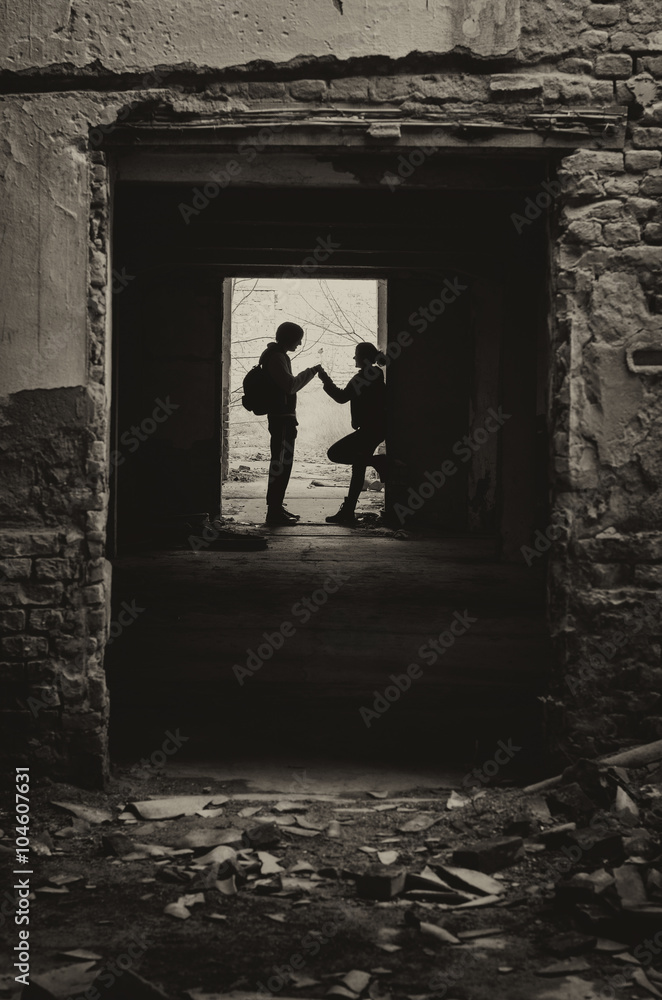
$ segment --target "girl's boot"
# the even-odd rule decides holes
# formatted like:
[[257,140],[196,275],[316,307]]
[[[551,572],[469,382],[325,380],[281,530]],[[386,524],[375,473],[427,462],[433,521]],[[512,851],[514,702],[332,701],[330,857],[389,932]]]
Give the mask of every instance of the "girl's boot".
[[326,518],[327,523],[344,525],[349,526],[354,526],[357,522],[354,510],[355,510],[354,506],[350,506],[346,497],[337,513]]

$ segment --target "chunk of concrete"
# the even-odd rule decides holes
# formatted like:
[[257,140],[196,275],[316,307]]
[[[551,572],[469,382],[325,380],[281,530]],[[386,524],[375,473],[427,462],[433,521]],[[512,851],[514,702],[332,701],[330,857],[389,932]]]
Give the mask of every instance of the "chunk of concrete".
[[210,804],[219,805],[228,801],[228,797],[223,795],[180,795],[166,798],[133,802],[128,805],[141,818],[145,820],[161,820],[193,815]]
[[647,903],[647,895],[642,876],[638,868],[631,864],[626,864],[614,869],[614,876],[617,894],[623,908],[627,910],[636,910]]
[[584,957],[580,956],[578,957],[568,958],[536,970],[536,975],[547,977],[565,976],[582,972],[589,971],[591,967]]
[[497,839],[481,841],[453,851],[452,861],[456,865],[488,874],[495,872],[512,865],[524,855],[523,841],[521,837],[508,837]]
[[384,868],[380,865],[373,865],[357,879],[357,891],[360,898],[387,901],[399,895],[404,891],[406,879],[406,870],[401,867]]
[[474,894],[485,895],[498,895],[504,891],[504,885],[499,881],[482,872],[469,869],[444,865],[436,865],[437,869],[449,886]]

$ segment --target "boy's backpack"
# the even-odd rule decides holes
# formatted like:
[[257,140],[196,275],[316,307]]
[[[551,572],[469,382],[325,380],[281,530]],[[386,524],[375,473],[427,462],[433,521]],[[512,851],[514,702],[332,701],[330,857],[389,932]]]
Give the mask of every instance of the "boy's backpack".
[[264,415],[273,410],[277,410],[284,401],[284,394],[276,385],[262,366],[258,364],[247,373],[243,381],[244,394],[242,398],[243,407],[257,415]]

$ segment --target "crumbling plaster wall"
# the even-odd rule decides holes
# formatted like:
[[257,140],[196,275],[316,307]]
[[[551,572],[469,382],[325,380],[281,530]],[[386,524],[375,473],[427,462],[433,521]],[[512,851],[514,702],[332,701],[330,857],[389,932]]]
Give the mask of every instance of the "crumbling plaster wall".
[[101,156],[87,149],[87,130],[99,111],[98,103],[75,94],[5,96],[0,106],[4,241],[0,250],[0,270],[3,275],[2,362],[0,369],[2,491],[0,495],[0,638],[3,686],[8,698],[2,720],[5,739],[37,764],[85,783],[98,783],[106,777],[108,701],[103,666],[109,607],[109,570],[104,555],[107,502],[107,457],[110,372],[107,327],[108,184]]
[[168,115],[225,113],[234,108],[391,106],[412,115],[431,109],[520,122],[532,113],[627,105],[630,123],[625,153],[582,150],[566,157],[559,175],[563,190],[552,209],[559,222],[553,248],[552,397],[554,444],[554,504],[550,582],[550,622],[558,649],[559,675],[549,703],[550,723],[589,752],[616,738],[638,735],[662,735],[659,596],[662,579],[660,419],[661,376],[629,371],[625,353],[635,345],[660,345],[662,246],[662,1],[636,0],[602,4],[581,0],[485,0],[358,3],[335,0],[232,5],[31,0],[2,9],[0,64],[0,153],[4,190],[0,274],[4,283],[0,378],[4,503],[0,536],[1,667],[11,696],[3,721],[50,770],[91,783],[104,780],[108,704],[101,663],[108,626],[109,571],[103,554],[108,491],[110,269],[107,168],[90,131],[157,103]]
[[399,4],[378,0],[285,0],[267,4],[258,0],[204,5],[192,0],[83,0],[59,0],[49,3],[29,1],[8,11],[4,67],[20,70],[66,62],[82,68],[96,59],[113,71],[139,70],[160,63],[215,67],[240,66],[259,59],[280,64],[304,56],[316,57],[332,55],[341,60],[377,55],[398,58],[418,49],[445,53],[460,45],[479,55],[501,55],[512,50],[518,42],[518,0],[465,0],[455,3],[429,0],[400,0]]
[[[662,580],[662,374],[631,369],[634,350],[662,347],[662,233],[660,206],[662,187],[659,85],[646,81],[657,101],[641,106],[625,153],[581,151],[565,159],[559,177],[563,190],[559,237],[555,250],[557,286],[556,415],[556,471],[559,476],[555,520],[559,542],[552,565],[552,610],[561,665],[555,696],[565,709],[564,730],[587,754],[628,738],[654,739],[662,735],[660,696],[662,689],[660,584]],[[644,78],[625,85],[635,91]]]

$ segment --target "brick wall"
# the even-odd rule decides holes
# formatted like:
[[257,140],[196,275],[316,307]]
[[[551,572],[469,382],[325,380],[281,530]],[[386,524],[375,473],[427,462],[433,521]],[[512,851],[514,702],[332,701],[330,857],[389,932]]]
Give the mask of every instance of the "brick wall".
[[[25,735],[27,751],[52,771],[90,781],[104,780],[107,704],[101,664],[108,623],[108,575],[104,555],[107,504],[109,391],[108,337],[108,181],[103,155],[89,145],[89,128],[124,120],[126,107],[138,118],[157,113],[182,120],[249,109],[376,107],[414,116],[430,111],[532,125],[534,114],[627,107],[628,129],[625,152],[581,149],[565,156],[558,174],[561,192],[551,205],[555,312],[552,321],[553,540],[550,545],[549,616],[557,652],[557,671],[547,704],[549,731],[554,740],[590,753],[617,743],[662,735],[659,602],[662,584],[661,375],[634,371],[626,360],[633,347],[662,344],[662,2],[635,0],[603,4],[577,0],[561,4],[522,2],[520,44],[512,52],[479,59],[461,51],[347,59],[302,57],[281,63],[195,64],[183,50],[159,58],[159,74],[139,60],[90,66],[84,57],[57,66],[47,61],[22,76],[10,68],[1,74],[8,92],[1,111],[19,131],[28,118],[48,137],[49,149],[63,151],[62,170],[88,164],[87,187],[78,191],[84,208],[76,224],[90,234],[85,385],[21,390],[2,399],[4,490],[0,536],[3,670],[10,694],[6,719]],[[4,152],[10,202],[18,207],[7,239],[21,240],[23,220],[36,216],[34,184],[13,177],[33,154],[18,139]],[[63,200],[47,171],[38,178],[41,206]],[[16,287],[33,300],[46,267],[33,270],[35,285],[27,287],[17,270]],[[46,705],[33,712],[30,697]],[[62,310],[76,297],[68,290]]]

